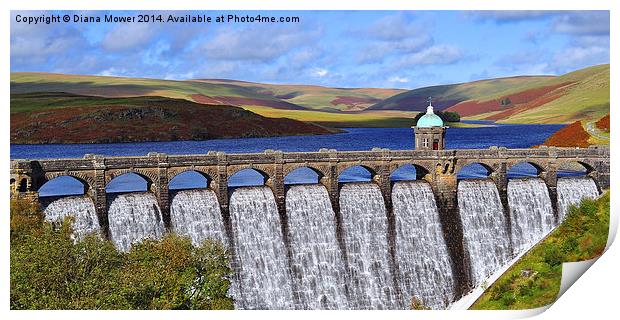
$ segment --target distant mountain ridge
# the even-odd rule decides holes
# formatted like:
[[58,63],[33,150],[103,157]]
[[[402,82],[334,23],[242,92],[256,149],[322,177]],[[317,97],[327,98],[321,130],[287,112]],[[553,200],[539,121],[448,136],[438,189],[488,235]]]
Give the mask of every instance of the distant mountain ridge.
[[[329,125],[331,119],[340,125],[350,122],[354,126],[363,125],[364,121],[376,123],[405,122],[414,116],[413,112],[421,112],[426,109],[428,96],[432,96],[436,110],[458,112],[464,119],[487,120],[508,123],[571,123],[577,120],[596,120],[609,113],[610,88],[609,83],[609,64],[585,68],[560,76],[520,76],[417,88],[413,90],[370,88],[333,88],[313,85],[269,84],[223,79],[196,79],[183,81],[133,78],[70,75],[43,73],[11,73],[11,93],[62,92],[74,94],[112,98],[125,97],[157,96],[191,101],[207,105],[219,105],[238,106],[267,117],[288,117],[303,121],[319,122]],[[11,113],[18,111],[11,106]]]

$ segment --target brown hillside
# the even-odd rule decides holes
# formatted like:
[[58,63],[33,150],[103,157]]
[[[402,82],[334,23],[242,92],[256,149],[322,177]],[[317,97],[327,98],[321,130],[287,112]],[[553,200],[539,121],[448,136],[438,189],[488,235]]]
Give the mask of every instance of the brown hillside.
[[542,143],[546,146],[567,147],[588,147],[589,145],[588,141],[589,135],[582,126],[581,121],[577,121],[559,130]]
[[608,114],[596,122],[595,124],[598,129],[606,131],[610,131],[610,115]]
[[227,106],[206,106],[181,100],[162,99],[161,103],[150,101],[147,106],[125,105],[95,106],[79,106],[11,114],[11,143],[25,143],[29,144],[48,143],[104,143],[187,140],[202,140],[222,138],[259,137],[290,135],[305,135],[333,133],[337,131],[313,124],[285,118],[267,118],[239,108]]

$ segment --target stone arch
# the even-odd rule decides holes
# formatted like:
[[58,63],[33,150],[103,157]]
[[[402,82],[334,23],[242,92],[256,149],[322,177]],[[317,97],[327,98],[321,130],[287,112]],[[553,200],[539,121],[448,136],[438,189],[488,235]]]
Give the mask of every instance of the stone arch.
[[256,172],[262,176],[263,180],[263,185],[268,185],[271,178],[269,174],[263,170],[254,166],[249,165],[247,166],[241,166],[237,167],[232,170],[229,170],[227,180],[230,186],[230,182],[231,178],[240,172],[244,170],[252,170]]
[[146,181],[147,185],[147,191],[156,192],[158,188],[154,182],[158,180],[155,174],[149,171],[138,169],[120,169],[106,172],[105,179],[105,187],[107,188],[110,182],[116,178],[123,175],[130,173],[136,174]]
[[310,169],[319,175],[319,181],[320,179],[329,175],[328,168],[320,166],[311,165],[307,163],[291,163],[289,164],[285,164],[283,167],[283,176],[285,177],[292,172],[301,168],[306,168]]
[[84,194],[87,194],[95,185],[93,177],[84,174],[79,172],[48,172],[44,174],[44,178],[36,189],[39,190],[47,183],[57,178],[65,176],[66,177],[70,177],[78,181],[83,185],[84,189]]
[[361,163],[343,163],[337,167],[337,175],[338,177],[345,171],[353,167],[361,167],[365,169],[370,173],[371,177],[375,177],[378,173],[378,169],[374,167],[367,164]]
[[528,159],[526,160],[520,160],[509,162],[506,165],[506,173],[507,175],[514,174],[514,173],[510,171],[515,167],[521,165],[527,164],[535,168],[536,172],[536,176],[540,177],[544,175],[548,170],[548,164],[540,161],[537,161]]
[[191,167],[184,167],[182,168],[174,168],[168,169],[168,185],[170,185],[170,183],[173,179],[181,174],[188,172],[195,172],[205,178],[207,182],[207,188],[211,187],[210,186],[213,181],[213,177],[212,173],[207,172],[207,170],[203,170],[199,168]]
[[317,175],[317,182],[315,183],[321,183],[322,179],[326,176],[322,171],[312,166],[304,165],[297,165],[299,166],[290,167],[283,171],[283,183],[287,185],[286,179],[292,174],[302,169],[307,169],[313,172]]
[[26,177],[21,177],[19,178],[19,182],[16,187],[16,188],[18,192],[24,192],[28,191],[28,189],[29,179]]
[[579,171],[578,169],[583,169],[584,175],[590,175],[597,172],[596,167],[588,162],[578,159],[563,159],[557,163],[557,171],[559,172],[572,170]]
[[466,161],[460,162],[456,165],[455,170],[454,170],[457,176],[461,175],[464,168],[476,165],[479,165],[485,169],[486,169],[486,176],[490,178],[493,174],[493,173],[497,171],[497,167],[496,169],[497,164],[493,163],[488,163],[484,161],[470,160],[472,161]]
[[356,167],[360,167],[366,170],[370,175],[370,181],[375,181],[376,176],[377,177],[378,173],[376,169],[367,165],[361,164],[357,164],[353,163],[353,164],[344,165],[337,168],[337,181],[341,182],[341,178],[343,173],[348,170]]
[[390,170],[389,174],[390,178],[391,181],[392,179],[392,175],[398,170],[404,167],[405,166],[410,165],[414,167],[416,171],[416,180],[420,180],[424,178],[427,175],[431,173],[431,171],[427,169],[427,167],[417,163],[403,163],[396,166]]

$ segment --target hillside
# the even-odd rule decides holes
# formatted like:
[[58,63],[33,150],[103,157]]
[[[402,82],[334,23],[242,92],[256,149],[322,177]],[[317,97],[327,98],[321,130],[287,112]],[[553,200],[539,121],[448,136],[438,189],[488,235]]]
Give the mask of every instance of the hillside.
[[578,120],[590,121],[600,118],[609,112],[610,91],[609,80],[609,64],[581,69],[561,76],[538,76],[518,77],[484,80],[466,83],[420,88],[396,95],[374,105],[368,110],[407,110],[422,111],[429,96],[433,96],[434,105],[439,110],[457,112],[466,119],[479,120],[490,120],[502,123],[571,123]]
[[103,98],[60,93],[38,93],[34,94],[11,94],[11,143],[102,143],[125,142],[189,140],[201,140],[223,138],[257,137],[335,133],[339,131],[317,125],[284,118],[267,118],[237,107],[213,105],[209,106],[180,99],[155,97]]
[[[433,96],[433,104],[437,110],[457,112],[466,120],[488,120],[503,123],[571,123],[579,120],[592,121],[609,113],[609,64],[586,68],[560,76],[518,76],[420,88],[408,91],[397,89],[359,88],[333,88],[309,85],[269,84],[220,79],[200,79],[181,81],[135,78],[69,75],[42,73],[11,73],[11,93],[61,92],[109,98],[155,96],[186,100],[210,106],[215,105],[237,106],[267,117],[284,117],[327,125],[365,127],[382,126],[395,127],[408,126],[416,113],[426,109],[428,96]],[[34,111],[35,106],[27,106],[22,109],[12,107],[10,112]],[[42,109],[48,106],[38,105]]]
[[83,95],[110,97],[156,96],[184,99],[201,103],[213,105],[256,106],[289,110],[317,110],[333,112],[344,111],[360,111],[379,101],[393,95],[405,91],[398,89],[351,88],[333,88],[305,85],[285,85],[265,84],[231,80],[212,80],[208,79],[179,81],[154,79],[114,77],[70,75],[43,73],[11,73],[11,93],[56,92],[64,92]]

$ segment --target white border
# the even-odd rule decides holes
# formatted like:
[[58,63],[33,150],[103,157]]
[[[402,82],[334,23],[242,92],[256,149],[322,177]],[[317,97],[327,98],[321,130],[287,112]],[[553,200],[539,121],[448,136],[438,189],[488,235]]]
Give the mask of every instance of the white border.
[[[9,46],[9,10],[60,9],[74,10],[97,9],[147,9],[151,10],[162,9],[291,10],[474,10],[611,10],[611,85],[611,102],[619,101],[617,64],[620,54],[618,49],[620,14],[617,0],[566,0],[562,1],[544,0],[433,0],[356,0],[352,2],[328,0],[234,0],[207,1],[185,0],[122,0],[94,1],[56,0],[52,1],[14,0],[2,2],[2,46],[0,63],[4,74],[2,91],[4,99],[3,138],[0,143],[4,156],[1,160],[4,168],[0,173],[2,180],[9,181],[9,85],[10,81]],[[289,319],[293,317],[303,319],[338,319],[344,317],[354,317],[364,319],[376,319],[380,317],[430,319],[483,319],[516,318],[538,313],[544,310],[532,310],[531,312],[455,311],[428,312],[398,311],[335,311],[262,311],[256,312],[172,311],[129,311],[108,311],[102,312],[90,311],[68,312],[59,311],[12,312],[4,315],[3,319],[28,319],[35,318],[68,319],[134,319],[138,318],[163,319],[178,317],[185,319],[203,319],[208,317],[222,319],[250,318],[255,319]],[[616,313],[620,263],[618,244],[610,248],[550,309],[540,315],[540,319],[577,318],[607,318]],[[0,284],[3,307],[2,312],[7,313],[9,308],[9,220],[8,207],[9,192],[8,188],[0,188],[0,198],[3,203],[1,237],[3,253],[2,271]],[[612,197],[612,240],[618,223],[618,202]],[[612,141],[616,141],[617,112],[613,109],[610,120],[613,124]],[[612,144],[612,167],[617,168],[616,146]],[[618,190],[618,178],[612,174],[612,190]]]

